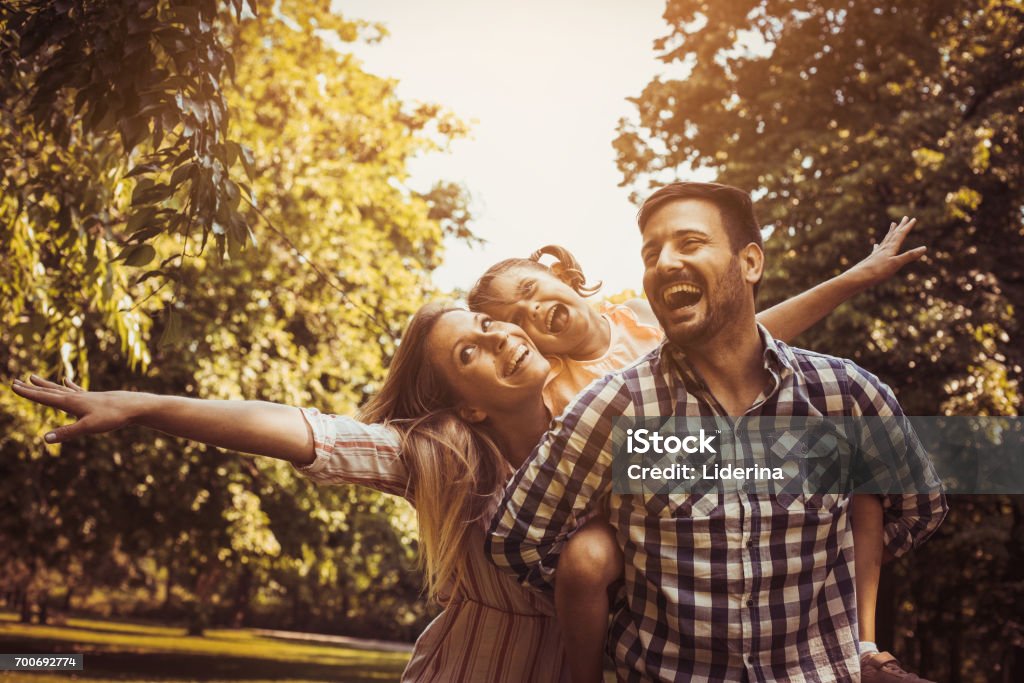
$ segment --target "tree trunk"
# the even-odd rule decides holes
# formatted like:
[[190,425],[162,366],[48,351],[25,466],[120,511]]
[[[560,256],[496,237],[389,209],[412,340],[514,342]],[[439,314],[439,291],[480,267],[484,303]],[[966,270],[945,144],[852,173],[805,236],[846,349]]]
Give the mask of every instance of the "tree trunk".
[[253,580],[253,572],[250,565],[246,563],[243,567],[236,585],[235,608],[234,615],[232,621],[234,627],[239,628],[248,622]]
[[27,592],[23,592],[21,595],[20,606],[20,623],[27,624],[31,623],[32,615],[32,603],[28,596]]

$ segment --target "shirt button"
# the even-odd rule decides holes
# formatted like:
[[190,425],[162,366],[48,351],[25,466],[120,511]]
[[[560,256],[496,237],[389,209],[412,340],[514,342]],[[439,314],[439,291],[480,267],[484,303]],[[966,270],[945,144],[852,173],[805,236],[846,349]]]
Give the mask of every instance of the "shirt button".
[[754,545],[754,541],[752,540],[748,540],[746,544],[748,548],[752,548]]
[[752,607],[754,604],[754,600],[752,599],[748,599],[746,604],[747,604],[748,607]]

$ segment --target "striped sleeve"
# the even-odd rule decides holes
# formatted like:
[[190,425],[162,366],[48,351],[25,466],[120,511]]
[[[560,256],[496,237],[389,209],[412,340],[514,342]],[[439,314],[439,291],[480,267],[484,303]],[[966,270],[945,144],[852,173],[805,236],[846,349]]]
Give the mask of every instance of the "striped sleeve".
[[301,474],[318,483],[330,484],[349,483],[363,485],[383,492],[406,497],[410,496],[408,471],[400,456],[401,443],[399,434],[392,428],[379,424],[365,424],[349,417],[321,413],[314,408],[304,408],[301,412],[313,431],[315,460],[307,466],[295,467]]
[[871,373],[847,360],[848,395],[854,400],[852,415],[866,418],[860,426],[860,449],[862,457],[879,458],[883,461],[867,468],[875,472],[875,483],[890,493],[883,496],[883,541],[885,550],[893,557],[898,557],[923,543],[940,525],[948,509],[939,479],[924,448],[898,403],[891,389]]

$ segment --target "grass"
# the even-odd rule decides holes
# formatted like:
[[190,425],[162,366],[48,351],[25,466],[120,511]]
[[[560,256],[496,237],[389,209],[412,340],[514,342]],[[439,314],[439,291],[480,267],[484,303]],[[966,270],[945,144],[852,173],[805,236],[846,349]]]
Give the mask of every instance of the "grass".
[[81,652],[85,654],[83,672],[11,672],[0,675],[3,680],[22,680],[34,683],[63,682],[75,678],[97,683],[101,681],[217,681],[254,683],[258,681],[339,681],[347,683],[378,683],[398,680],[408,658],[408,654],[340,645],[275,639],[243,629],[209,629],[203,637],[186,636],[185,629],[102,619],[69,618],[60,626],[21,625],[14,614],[0,612],[0,652],[52,654]]

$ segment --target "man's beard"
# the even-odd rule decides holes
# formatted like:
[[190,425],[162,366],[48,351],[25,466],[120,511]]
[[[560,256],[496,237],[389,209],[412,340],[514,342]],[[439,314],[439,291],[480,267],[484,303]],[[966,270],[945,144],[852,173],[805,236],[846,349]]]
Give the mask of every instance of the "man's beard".
[[740,269],[738,256],[734,255],[726,269],[710,288],[706,288],[707,304],[707,313],[705,317],[693,325],[684,326],[683,329],[671,331],[668,336],[673,343],[682,348],[700,346],[718,334],[734,321],[742,308],[746,285]]

